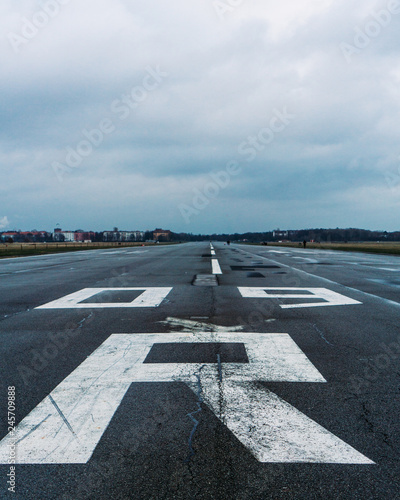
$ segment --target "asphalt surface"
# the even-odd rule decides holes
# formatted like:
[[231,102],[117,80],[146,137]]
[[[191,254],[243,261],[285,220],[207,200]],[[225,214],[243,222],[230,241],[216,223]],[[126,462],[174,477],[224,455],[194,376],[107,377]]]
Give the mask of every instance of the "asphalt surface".
[[[43,402],[51,400],[65,420],[60,423],[60,435],[69,428],[81,446],[51,463],[51,453],[43,463],[16,463],[16,493],[7,491],[10,464],[0,463],[0,498],[36,499],[361,499],[400,498],[400,258],[392,256],[214,243],[216,256],[212,256],[209,242],[94,251],[0,260],[0,438],[4,446],[8,425],[8,387],[15,387],[16,424],[21,422]],[[83,374],[108,366],[110,356],[128,352],[123,371],[109,377],[116,392],[123,383],[127,384],[119,404],[111,391],[104,404],[114,408],[100,438],[83,463],[70,463],[87,448],[85,429],[79,434],[75,422],[88,418],[84,411],[76,421],[63,401],[74,407],[73,384],[63,385],[59,401],[52,391],[84,363]],[[240,378],[252,364],[247,337],[291,342],[291,353],[301,351],[306,357],[310,373],[320,374],[325,381],[301,381],[276,375],[267,380]],[[302,413],[366,460],[340,460],[340,446],[326,444],[323,437],[316,443],[322,459],[308,453],[290,440],[281,438],[285,426],[300,434],[295,425]],[[37,308],[87,288],[106,289],[101,294],[83,301],[85,308]],[[121,303],[140,301],[142,290],[110,292],[109,288],[153,288],[169,289],[158,306],[121,307]],[[47,435],[40,421],[16,446],[17,453],[30,440],[38,452]],[[153,346],[144,362],[130,361],[131,345],[150,339]],[[207,278],[200,287],[192,285],[196,276],[212,274],[211,258],[217,258],[223,274],[216,275],[218,286]],[[334,292],[352,304],[321,306],[327,299],[318,298],[317,288]],[[173,365],[188,371],[191,380],[167,375]],[[286,361],[278,356],[265,370],[279,373]],[[141,369],[159,370],[158,375],[125,379]],[[262,289],[258,297],[244,297],[238,287]],[[323,457],[328,446],[339,458],[330,462]],[[112,337],[113,347],[108,351],[95,351]],[[186,346],[179,341],[181,333],[194,336]],[[257,439],[261,420],[266,424],[262,442]],[[281,400],[286,404],[281,421],[276,420]],[[286,293],[305,294],[302,298],[284,298]],[[211,402],[215,391],[219,409]],[[272,458],[277,441],[281,450]],[[206,380],[207,369],[216,371]],[[150,338],[147,334],[168,334]],[[274,293],[282,296],[268,299]],[[91,419],[97,423],[95,411]]]

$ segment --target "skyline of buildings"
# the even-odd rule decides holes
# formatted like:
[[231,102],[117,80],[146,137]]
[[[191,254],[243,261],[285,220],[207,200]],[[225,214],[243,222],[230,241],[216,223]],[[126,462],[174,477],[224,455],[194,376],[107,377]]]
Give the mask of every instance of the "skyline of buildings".
[[81,229],[73,230],[62,230],[62,228],[55,228],[53,232],[36,230],[28,231],[17,230],[0,232],[0,240],[4,243],[19,242],[17,243],[30,242],[77,242],[84,243],[96,241],[109,242],[138,242],[153,239],[156,241],[169,241],[171,234],[170,230],[157,229],[144,231],[136,230],[132,231],[120,230],[117,226],[112,229],[98,232],[92,231],[85,231]]

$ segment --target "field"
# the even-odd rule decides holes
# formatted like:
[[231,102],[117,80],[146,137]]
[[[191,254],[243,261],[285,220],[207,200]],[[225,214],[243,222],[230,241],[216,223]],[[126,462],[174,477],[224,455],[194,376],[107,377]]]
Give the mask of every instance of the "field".
[[[344,242],[336,243],[311,243],[307,242],[307,248],[312,249],[324,249],[357,252],[362,252],[378,254],[400,255],[400,242],[356,242],[342,243]],[[303,247],[302,243],[298,243],[286,242],[278,243],[272,242],[274,243],[268,243],[268,246],[293,247],[296,248]]]
[[154,243],[130,242],[116,242],[74,243],[70,243],[24,243],[0,244],[0,258],[39,255],[52,253],[77,251],[99,249],[130,247],[154,245]]

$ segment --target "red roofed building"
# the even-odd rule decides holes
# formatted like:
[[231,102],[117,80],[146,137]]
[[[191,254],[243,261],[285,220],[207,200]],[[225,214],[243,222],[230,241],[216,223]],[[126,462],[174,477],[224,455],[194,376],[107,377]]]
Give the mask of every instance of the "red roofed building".
[[9,242],[11,239],[13,242],[16,241],[18,239],[19,233],[17,232],[6,232],[1,235],[1,239],[6,242]]

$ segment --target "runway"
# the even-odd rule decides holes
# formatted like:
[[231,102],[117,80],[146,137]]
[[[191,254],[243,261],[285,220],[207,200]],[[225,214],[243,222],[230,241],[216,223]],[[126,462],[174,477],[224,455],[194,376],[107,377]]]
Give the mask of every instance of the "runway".
[[[101,250],[0,260],[1,399],[0,408],[0,498],[37,499],[170,499],[281,499],[370,499],[399,497],[400,401],[400,258],[390,256],[294,248],[201,242],[175,245]],[[15,432],[9,434],[8,387],[15,387]],[[7,490],[10,452],[15,444],[15,495]]]

